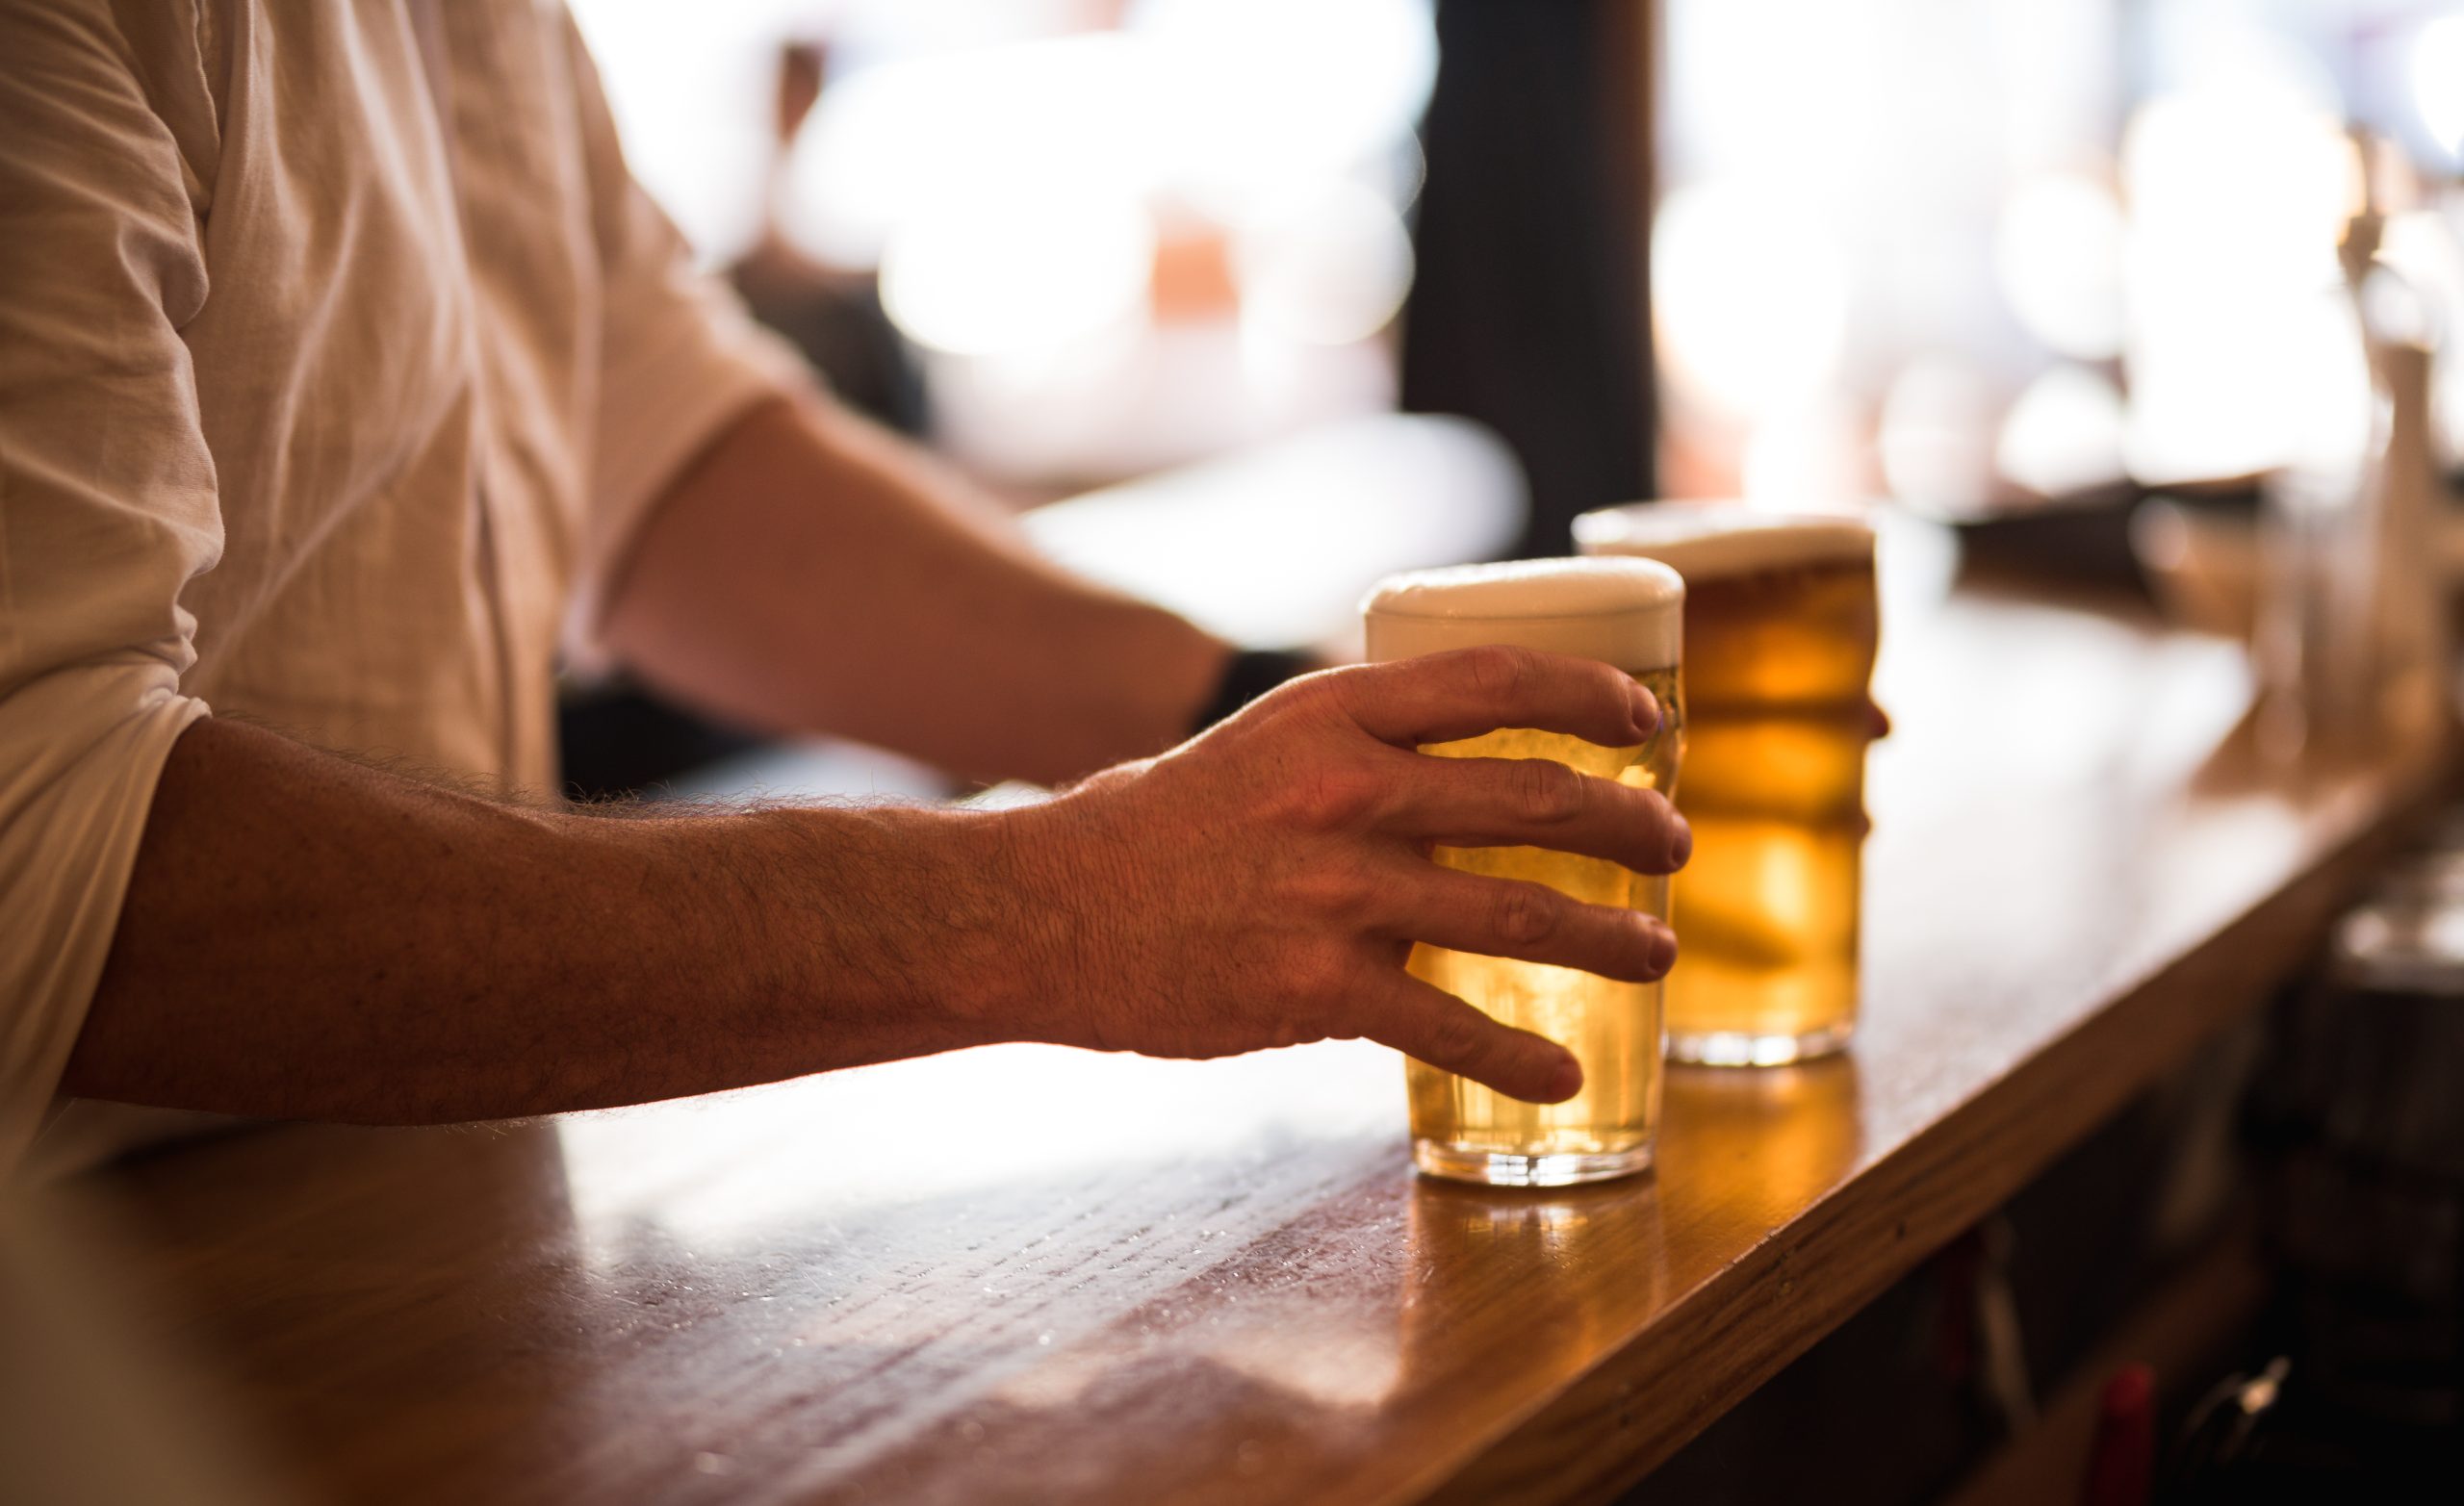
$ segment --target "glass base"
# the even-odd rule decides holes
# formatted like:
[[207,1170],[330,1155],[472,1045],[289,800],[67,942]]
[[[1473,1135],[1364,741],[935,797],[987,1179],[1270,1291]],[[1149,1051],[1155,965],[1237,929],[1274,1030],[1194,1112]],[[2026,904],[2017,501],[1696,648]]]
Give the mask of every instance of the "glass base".
[[1627,1176],[1651,1169],[1654,1148],[1649,1142],[1620,1152],[1523,1155],[1474,1150],[1426,1139],[1415,1139],[1413,1149],[1415,1164],[1425,1175],[1492,1186],[1544,1187],[1569,1186]]
[[1854,1032],[1854,1021],[1845,1021],[1799,1034],[1757,1034],[1743,1032],[1670,1033],[1667,1038],[1667,1058],[1673,1061],[1695,1065],[1760,1067],[1785,1065],[1830,1056],[1847,1049]]

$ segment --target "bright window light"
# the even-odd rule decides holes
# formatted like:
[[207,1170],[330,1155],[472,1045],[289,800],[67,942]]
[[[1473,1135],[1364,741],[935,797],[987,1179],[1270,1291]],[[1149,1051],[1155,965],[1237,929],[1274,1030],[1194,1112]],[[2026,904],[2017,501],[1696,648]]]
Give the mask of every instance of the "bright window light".
[[2124,330],[2121,277],[2124,232],[2122,213],[2112,191],[2101,183],[2075,173],[2046,173],[2021,182],[2005,201],[1997,230],[1994,266],[2005,297],[2023,325],[2050,349],[2081,360],[2109,360],[2119,353]]
[[1234,250],[1245,319],[1274,335],[1313,345],[1339,345],[1370,337],[1388,324],[1399,310],[1412,280],[1413,256],[1409,236],[1394,207],[1376,192],[1357,183],[1336,179],[1253,217],[1240,230]]
[[883,257],[880,287],[886,310],[902,330],[922,345],[961,354],[1011,353],[1065,346],[1142,314],[1156,243],[1152,218],[1134,198],[1084,189],[1073,193],[1049,185],[1037,191],[993,191],[909,219],[895,232]]
[[2416,107],[2427,131],[2452,162],[2464,162],[2464,14],[2450,14],[2426,24],[2414,41],[2410,57],[2411,82]]
[[2121,394],[2105,374],[2086,367],[2067,363],[2045,370],[2024,390],[2004,418],[1995,452],[1996,467],[2008,479],[2048,498],[2089,491],[2123,481],[2122,442],[2125,409]]
[[1833,377],[1845,337],[1849,295],[1844,253],[1824,217],[1782,183],[1715,178],[1679,190],[1660,206],[1652,236],[1654,317],[1670,375],[1711,407],[1734,415],[1765,414],[1800,405]]

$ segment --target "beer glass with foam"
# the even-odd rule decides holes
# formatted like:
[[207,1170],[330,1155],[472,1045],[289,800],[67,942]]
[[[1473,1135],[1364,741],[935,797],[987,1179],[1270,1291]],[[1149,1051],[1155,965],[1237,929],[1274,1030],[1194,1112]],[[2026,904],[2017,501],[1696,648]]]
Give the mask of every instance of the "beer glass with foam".
[[1878,636],[1872,529],[1855,519],[1778,515],[1734,505],[1648,503],[1586,514],[1575,524],[1579,545],[1593,556],[1652,558],[1684,577],[1687,675],[1686,782],[1679,806],[1693,828],[1696,848],[1676,891],[1683,950],[1666,983],[1670,1057],[1678,1060],[1727,1065],[1774,1065],[1824,1056],[1846,1047],[1857,1020],[1864,753],[1877,725],[1868,693]]
[[[1469,1080],[1410,1060],[1407,1069],[1415,1162],[1429,1174],[1496,1185],[1556,1186],[1630,1174],[1649,1167],[1658,1116],[1661,1069],[1661,984],[1620,982],[1563,967],[1487,957],[1420,944],[1407,963],[1413,975],[1466,1000],[1500,1021],[1545,1035],[1573,1051],[1584,1070],[1583,1090],[1566,1104],[1535,1105],[1508,1098]],[[1677,783],[1681,717],[1679,674],[1684,587],[1666,567],[1632,559],[1563,559],[1426,571],[1390,577],[1364,603],[1369,657],[1378,662],[1470,647],[1502,644],[1593,658],[1622,669],[1648,686],[1662,705],[1662,725],[1649,743],[1609,749],[1553,732],[1513,727],[1420,750],[1442,757],[1551,758],[1591,776],[1667,792]],[[1527,847],[1468,849],[1438,847],[1435,861],[1465,872],[1543,882],[1579,901],[1667,913],[1668,881],[1604,860]]]

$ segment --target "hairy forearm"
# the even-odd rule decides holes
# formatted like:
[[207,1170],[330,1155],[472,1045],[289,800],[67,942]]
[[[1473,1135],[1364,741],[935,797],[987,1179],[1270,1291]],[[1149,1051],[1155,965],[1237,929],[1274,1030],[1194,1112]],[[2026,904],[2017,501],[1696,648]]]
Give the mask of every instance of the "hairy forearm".
[[266,1116],[419,1123],[512,1116],[668,1098],[976,1043],[991,1037],[984,983],[1003,974],[1002,929],[986,907],[1011,902],[999,815],[895,807],[621,817],[506,807],[353,764],[257,728],[210,718],[182,735],[160,782],[110,958],[63,1086],[84,1097]]
[[849,414],[784,398],[749,413],[680,477],[643,524],[608,599],[603,634],[616,653],[654,685],[704,708],[765,729],[830,732],[878,743],[969,776],[1061,781],[1179,742],[1220,674],[1228,648],[1172,614],[1073,578],[1035,556],[1013,525],[917,451]]
[[1599,663],[1492,647],[1305,676],[1162,756],[1109,769],[1051,801],[996,813],[886,807],[621,817],[507,808],[352,764],[249,727],[206,719],[181,735],[160,779],[107,966],[62,1086],[82,1097],[269,1116],[416,1123],[516,1116],[671,1097],[995,1040],[1034,1040],[1179,1056],[1215,1056],[1335,1036],[1370,1036],[1516,1097],[1562,1101],[1581,1081],[1574,1056],[1405,974],[1401,958],[1418,942],[1647,982],[1665,974],[1676,947],[1662,923],[1623,906],[1583,905],[1544,886],[1444,871],[1427,859],[1432,846],[1543,846],[1660,874],[1681,864],[1691,840],[1664,797],[1538,760],[1439,759],[1410,751],[1501,727],[1534,727],[1618,748],[1659,735],[1660,708],[1629,676]]

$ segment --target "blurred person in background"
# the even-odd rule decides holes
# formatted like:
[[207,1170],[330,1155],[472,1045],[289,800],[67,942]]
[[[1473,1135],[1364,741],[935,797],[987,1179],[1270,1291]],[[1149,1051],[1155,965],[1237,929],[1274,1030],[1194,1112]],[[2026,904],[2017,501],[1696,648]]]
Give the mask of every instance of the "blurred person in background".
[[[370,1122],[455,1122],[654,1100],[1000,1039],[1196,1056],[1365,1034],[1527,1099],[1563,1100],[1579,1083],[1573,1058],[1403,974],[1414,939],[1645,979],[1666,971],[1675,939],[1647,917],[1435,867],[1431,843],[1548,845],[1665,872],[1690,842],[1661,798],[1547,764],[1422,758],[1415,744],[1519,725],[1633,744],[1658,722],[1649,695],[1602,666],[1488,650],[1276,682],[1293,666],[1241,653],[1168,613],[1062,575],[942,470],[834,402],[708,279],[627,172],[587,56],[552,7],[407,0],[292,7],[0,0],[0,1172],[37,1141],[54,1163],[105,1148],[134,1128],[112,1105]],[[612,659],[658,689],[748,726],[854,735],[975,777],[1081,781],[1051,803],[1002,811],[892,806],[580,813],[539,799],[554,769],[552,676],[561,641]]]
[[728,279],[755,319],[786,337],[824,378],[837,401],[904,434],[922,434],[926,417],[923,382],[899,335],[885,315],[871,275],[834,271],[798,251],[781,225],[778,213],[795,138],[820,98],[828,72],[827,49],[820,42],[790,41],[778,50],[774,120],[774,152],[763,198],[764,212],[758,238],[728,270]]
[[[870,274],[849,273],[821,265],[796,248],[779,220],[795,140],[821,95],[829,65],[823,43],[791,40],[778,47],[771,121],[773,149],[763,189],[760,229],[752,245],[727,269],[727,279],[755,321],[781,334],[824,381],[835,402],[903,434],[921,435],[927,426],[923,373],[885,313]],[[559,780],[573,798],[593,801],[622,798],[760,744],[759,737],[672,704],[621,673],[568,676],[560,686],[556,728]]]

